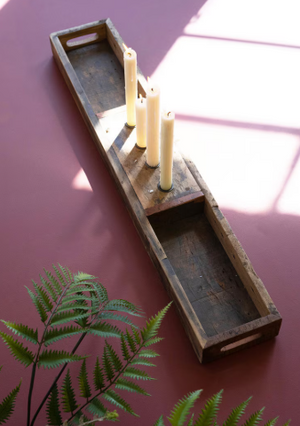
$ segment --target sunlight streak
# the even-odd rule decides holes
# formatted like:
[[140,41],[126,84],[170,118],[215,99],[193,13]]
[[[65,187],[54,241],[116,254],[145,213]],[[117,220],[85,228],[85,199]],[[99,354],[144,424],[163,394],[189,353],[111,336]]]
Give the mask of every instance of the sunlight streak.
[[82,168],[80,169],[76,176],[74,178],[72,182],[72,188],[79,190],[84,190],[92,192],[93,191],[86,175]]

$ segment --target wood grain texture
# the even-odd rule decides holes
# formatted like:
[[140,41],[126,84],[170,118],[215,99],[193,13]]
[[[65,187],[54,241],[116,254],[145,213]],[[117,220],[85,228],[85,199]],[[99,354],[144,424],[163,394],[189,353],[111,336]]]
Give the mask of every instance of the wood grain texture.
[[[280,328],[281,318],[261,281],[258,277],[206,184],[190,159],[184,158],[177,152],[174,170],[176,189],[169,193],[158,192],[159,170],[145,167],[145,152],[135,147],[135,131],[125,127],[123,60],[122,39],[109,19],[52,34],[50,38],[53,55],[101,155],[124,200],[130,215],[153,262],[161,276],[166,290],[175,303],[183,324],[200,362],[208,362],[277,335]],[[68,40],[95,33],[99,34],[98,39],[69,50]],[[146,81],[139,69],[139,92],[145,95]]]

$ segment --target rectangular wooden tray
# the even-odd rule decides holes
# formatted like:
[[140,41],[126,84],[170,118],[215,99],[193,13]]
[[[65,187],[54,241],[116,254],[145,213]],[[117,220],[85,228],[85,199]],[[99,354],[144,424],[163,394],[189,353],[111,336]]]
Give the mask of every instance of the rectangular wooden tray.
[[[249,260],[193,162],[178,152],[174,153],[174,190],[168,194],[158,191],[159,169],[150,169],[145,164],[145,151],[135,147],[135,130],[125,127],[126,117],[124,85],[122,39],[110,20],[108,19],[51,34],[50,38],[53,54],[60,70],[90,131],[94,141],[121,193],[132,219],[151,258],[160,275],[168,293],[175,303],[184,326],[200,362],[208,362],[274,337],[278,334],[282,320],[262,282],[256,274]],[[145,96],[146,80],[138,68],[138,92]]]

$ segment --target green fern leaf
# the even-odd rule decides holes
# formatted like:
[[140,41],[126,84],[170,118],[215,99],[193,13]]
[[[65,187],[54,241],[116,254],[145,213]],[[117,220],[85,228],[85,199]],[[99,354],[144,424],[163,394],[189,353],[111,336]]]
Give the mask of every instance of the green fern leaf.
[[89,313],[69,312],[62,312],[64,313],[59,313],[54,315],[52,319],[51,324],[52,326],[57,325],[63,324],[72,321],[77,321],[83,318],[85,318],[89,316],[90,315]]
[[71,302],[78,302],[82,300],[86,301],[90,301],[94,300],[94,297],[89,297],[83,294],[75,294],[68,296],[64,297],[64,302],[59,306],[63,306],[66,305]]
[[102,369],[100,365],[99,358],[100,357],[97,357],[94,369],[93,376],[93,380],[96,392],[97,390],[101,390],[104,386],[104,378]]
[[163,319],[167,312],[172,302],[165,307],[165,308],[158,312],[158,314],[151,318],[150,319],[150,320],[146,322],[146,326],[141,332],[143,339],[145,342],[154,337],[157,335],[159,329]]
[[0,331],[0,335],[5,343],[9,349],[11,354],[15,359],[19,361],[27,367],[33,362],[34,358],[34,354],[26,347],[21,343],[5,333],[1,332]]
[[237,426],[238,423],[240,419],[245,412],[245,410],[250,401],[252,397],[251,397],[246,400],[247,401],[242,402],[239,406],[234,409],[233,409],[228,418],[223,425],[224,426]]
[[47,414],[47,420],[49,424],[50,425],[61,426],[63,422],[62,423],[62,419],[59,407],[59,401],[57,384],[55,384],[50,395],[50,396],[47,401],[47,406],[46,410]]
[[131,356],[127,347],[124,335],[122,333],[121,338],[121,348],[123,357],[125,361],[128,361],[131,357]]
[[66,292],[66,296],[69,296],[75,294],[82,294],[84,292],[91,292],[95,293],[95,291],[91,286],[87,286],[77,285],[76,286],[70,287]]
[[279,417],[277,417],[273,419],[268,421],[264,426],[275,426],[275,424],[276,424]]
[[42,322],[44,323],[47,319],[47,314],[42,304],[39,299],[30,289],[25,286],[28,292],[30,297],[34,304],[40,316]]
[[49,312],[52,310],[53,306],[47,293],[43,288],[42,286],[39,286],[32,280],[35,290],[40,301],[48,313]]
[[128,403],[124,400],[114,391],[110,389],[106,391],[102,396],[104,398],[109,402],[129,413],[133,415],[138,417],[138,416],[132,409]]
[[[194,415],[193,413],[189,421],[187,426],[193,426],[193,423]],[[214,425],[215,426],[217,426],[216,422]]]
[[111,381],[113,378],[115,374],[113,368],[110,357],[108,355],[106,346],[105,345],[102,358],[103,362],[103,366],[105,375],[107,379],[107,380]]
[[140,317],[142,313],[140,309],[133,304],[125,300],[119,299],[115,299],[117,300],[112,300],[108,302],[105,306],[105,310],[116,311],[124,312],[134,316],[138,316]]
[[151,377],[145,372],[134,367],[129,367],[125,370],[124,375],[124,376],[139,380],[139,379],[146,380],[155,380],[155,379]]
[[292,420],[288,420],[283,426],[289,426],[291,421]]
[[159,343],[160,341],[164,340],[164,338],[156,337],[151,339],[150,339],[146,342],[144,343],[144,347],[148,347],[152,345],[153,344]]
[[163,419],[163,416],[161,416],[156,422],[154,425],[155,426],[165,426]]
[[93,285],[99,299],[102,304],[106,303],[109,300],[106,288],[100,283],[96,282],[94,282]]
[[132,352],[135,353],[137,349],[136,346],[134,339],[128,331],[126,328],[126,339]]
[[68,369],[67,373],[63,381],[62,389],[61,391],[62,395],[62,399],[63,411],[65,412],[69,412],[73,413],[76,409],[78,405],[76,401],[74,388],[73,388],[70,374],[70,370]]
[[91,310],[91,306],[85,305],[79,302],[83,302],[85,300],[81,300],[76,303],[72,302],[73,303],[65,303],[59,306],[57,310],[57,313],[66,312],[70,312],[68,311],[75,310],[73,311],[80,309],[80,310],[84,310],[86,311]]
[[72,281],[72,277],[71,275],[71,280],[69,274],[66,268],[62,266],[59,263],[58,265],[59,267],[64,276],[67,283],[71,282]]
[[133,326],[131,327],[134,338],[137,345],[140,345],[142,341],[139,331],[134,327]]
[[62,287],[61,286],[54,276],[53,276],[51,272],[50,272],[45,269],[44,270],[44,271],[47,277],[52,284],[55,290],[58,295],[61,295],[62,291]]
[[262,408],[262,409],[258,411],[251,415],[249,419],[244,423],[244,426],[257,426],[260,422],[262,419],[262,414],[264,410],[264,408]]
[[152,367],[156,366],[156,365],[152,363],[146,358],[140,357],[136,357],[138,358],[133,359],[130,364],[133,365],[142,365]]
[[92,275],[86,273],[80,272],[79,272],[75,275],[74,276],[74,282],[79,283],[84,282],[82,281],[92,280],[96,279],[96,277]]
[[15,402],[17,395],[19,392],[21,384],[21,381],[18,386],[15,388],[5,397],[0,405],[0,425],[4,424],[9,419],[13,412],[15,407]]
[[109,356],[113,367],[116,372],[119,372],[123,367],[122,363],[119,357],[111,345],[106,342],[106,344],[107,352]]
[[6,327],[12,331],[17,335],[35,344],[39,343],[38,340],[38,331],[32,329],[25,325],[13,323],[8,321],[1,320],[6,326]]
[[116,314],[112,312],[106,312],[106,311],[99,314],[98,318],[102,320],[102,319],[106,319],[119,321],[129,325],[137,328],[128,317]]
[[69,353],[65,351],[49,350],[45,350],[40,354],[39,358],[38,367],[42,367],[50,369],[55,368],[65,363],[83,360],[87,357],[85,356],[81,356]]
[[40,279],[41,282],[44,287],[48,293],[49,294],[51,295],[53,301],[56,302],[57,298],[57,295],[51,284],[44,279],[41,275],[39,275]]
[[[197,420],[195,424],[195,426],[210,426],[213,420],[216,416],[219,409],[219,405],[221,401],[222,397],[222,394],[223,390],[220,391],[220,392],[216,394],[210,399],[206,401],[205,407],[202,411]],[[249,426],[251,425],[246,425]]]
[[[73,423],[68,423],[68,426],[73,426],[75,421],[75,424],[81,426],[79,425],[85,424],[85,423],[90,421],[85,414],[83,414],[81,410],[79,411],[78,411],[76,415],[73,417],[72,422]],[[91,426],[95,426],[95,424],[91,424]]]
[[98,322],[94,324],[89,328],[88,333],[96,335],[107,338],[108,337],[116,337],[120,338],[122,333],[117,327],[104,322]]
[[94,398],[88,406],[87,409],[90,412],[94,415],[95,415],[101,418],[102,417],[104,417],[107,411],[107,410],[98,398]]
[[46,347],[59,340],[70,337],[77,334],[84,333],[82,332],[86,331],[79,327],[70,326],[68,327],[64,327],[59,329],[57,328],[53,328],[49,330],[46,331],[44,338],[44,344]]
[[178,401],[178,402],[174,407],[168,419],[170,422],[172,426],[183,426],[189,413],[195,402],[199,397],[201,390],[197,390],[187,395],[182,399]]
[[52,265],[53,270],[55,271],[56,275],[58,278],[58,279],[63,287],[66,287],[68,283],[68,281],[67,283],[57,267],[54,265]]
[[139,354],[140,357],[151,358],[159,356],[161,356],[153,350],[151,349],[144,349],[146,350],[141,350]]
[[78,378],[79,382],[80,395],[85,398],[89,398],[91,395],[91,391],[90,386],[88,382],[88,378],[86,366],[86,360],[84,360],[81,366],[80,371]]
[[142,388],[136,384],[135,383],[123,378],[119,378],[121,379],[118,379],[115,385],[115,387],[119,389],[124,390],[131,392],[135,392],[143,395],[150,396],[150,394],[148,393]]

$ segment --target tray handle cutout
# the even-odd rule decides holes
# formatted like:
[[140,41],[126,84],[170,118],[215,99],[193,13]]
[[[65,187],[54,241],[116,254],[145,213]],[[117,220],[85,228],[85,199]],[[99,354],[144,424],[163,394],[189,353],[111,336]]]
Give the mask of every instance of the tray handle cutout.
[[69,47],[77,47],[94,42],[99,39],[99,37],[98,33],[94,33],[90,34],[86,34],[78,37],[72,38],[66,41],[66,45]]
[[247,344],[253,341],[262,337],[262,333],[256,333],[256,334],[249,336],[237,341],[224,346],[221,348],[221,352],[226,352],[236,348]]

